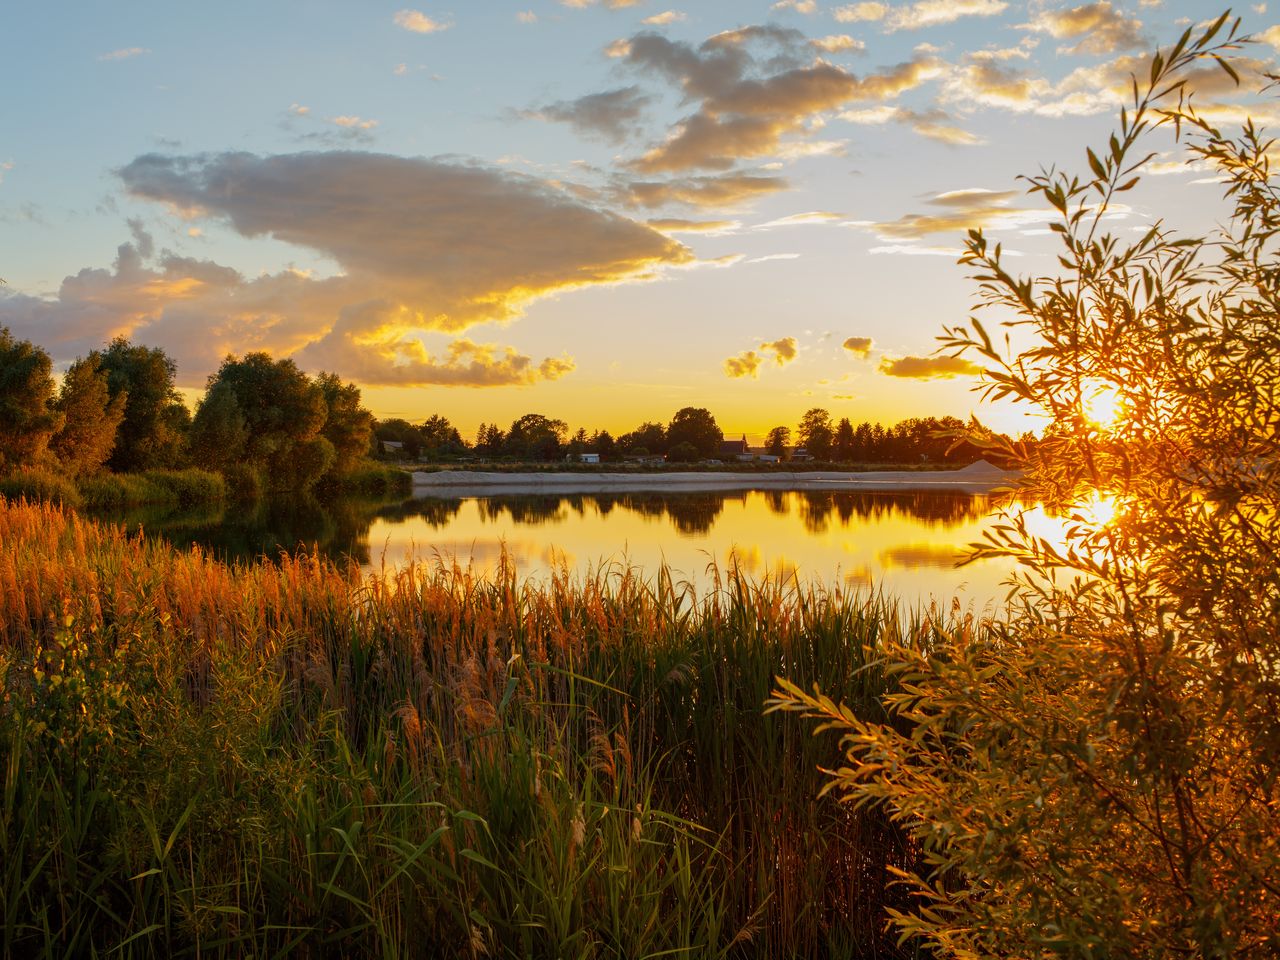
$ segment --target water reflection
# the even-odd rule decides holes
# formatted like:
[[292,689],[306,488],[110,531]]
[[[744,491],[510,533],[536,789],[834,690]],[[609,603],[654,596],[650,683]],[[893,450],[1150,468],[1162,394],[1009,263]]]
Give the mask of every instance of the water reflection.
[[263,502],[255,506],[181,512],[134,512],[113,518],[178,544],[198,544],[224,560],[276,558],[282,550],[314,549],[334,558],[351,558],[368,568],[402,563],[406,557],[459,559],[489,571],[505,552],[520,573],[535,577],[564,564],[583,573],[617,561],[651,572],[664,562],[702,589],[714,582],[713,568],[734,565],[753,575],[797,575],[855,587],[883,587],[909,600],[948,599],[959,590],[980,605],[1003,592],[998,586],[1010,569],[999,560],[955,568],[963,547],[979,539],[993,509],[988,497],[950,492],[766,491],[507,495],[491,497],[423,497],[400,501],[343,500],[324,502],[303,498]]

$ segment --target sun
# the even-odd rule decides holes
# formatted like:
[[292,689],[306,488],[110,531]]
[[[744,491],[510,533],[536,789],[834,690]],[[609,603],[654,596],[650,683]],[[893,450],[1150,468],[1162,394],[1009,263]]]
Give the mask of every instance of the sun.
[[1081,384],[1082,406],[1082,413],[1086,421],[1098,428],[1106,428],[1114,426],[1120,418],[1123,408],[1123,398],[1117,387],[1105,380],[1088,380]]

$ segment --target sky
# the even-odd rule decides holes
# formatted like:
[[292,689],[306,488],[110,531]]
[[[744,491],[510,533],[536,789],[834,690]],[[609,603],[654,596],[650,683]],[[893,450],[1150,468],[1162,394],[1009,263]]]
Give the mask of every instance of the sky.
[[[179,383],[193,403],[224,356],[260,350],[355,381],[378,417],[447,415],[465,434],[533,412],[617,434],[690,405],[710,408],[727,435],[758,439],[817,405],[855,422],[976,413],[1004,430],[1024,424],[1010,409],[983,404],[969,365],[933,356],[941,328],[969,318],[977,288],[957,259],[971,225],[1004,244],[1011,269],[1038,276],[1056,269],[1048,212],[1017,178],[1052,165],[1085,173],[1084,147],[1106,143],[1133,71],[1146,71],[1151,51],[1224,9],[1192,0],[1073,3],[1009,0],[682,2],[675,0],[525,0],[521,3],[234,2],[194,5],[136,1],[125,4],[24,4],[7,11],[0,83],[8,93],[0,143],[0,325],[45,347],[60,368],[118,335],[166,350],[177,362]],[[1222,186],[1162,132],[1153,137],[1145,180],[1109,218],[1117,235],[1160,220],[1195,235],[1223,220]],[[1194,75],[1195,100],[1214,122],[1274,121],[1275,99],[1257,95],[1280,47],[1278,19],[1263,3],[1235,9],[1256,42],[1240,52],[1241,89],[1214,66]]]

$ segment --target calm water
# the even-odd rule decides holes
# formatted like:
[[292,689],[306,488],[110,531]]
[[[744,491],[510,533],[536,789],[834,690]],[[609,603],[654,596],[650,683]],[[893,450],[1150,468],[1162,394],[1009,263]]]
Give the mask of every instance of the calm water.
[[650,574],[665,562],[678,579],[691,581],[701,591],[713,583],[714,571],[736,563],[750,574],[796,575],[834,585],[882,588],[907,602],[950,601],[954,596],[979,609],[1005,594],[1000,585],[1012,569],[1006,561],[988,560],[957,569],[955,559],[992,522],[990,501],[984,496],[936,492],[896,493],[737,491],[731,492],[540,495],[446,498],[434,496],[393,503],[293,501],[180,514],[133,514],[122,519],[178,544],[198,543],[226,560],[273,557],[283,549],[316,548],[333,557],[352,557],[368,568],[399,565],[409,557],[454,559],[492,571],[505,549],[520,574],[537,578],[562,565],[584,574],[610,564],[630,565]]

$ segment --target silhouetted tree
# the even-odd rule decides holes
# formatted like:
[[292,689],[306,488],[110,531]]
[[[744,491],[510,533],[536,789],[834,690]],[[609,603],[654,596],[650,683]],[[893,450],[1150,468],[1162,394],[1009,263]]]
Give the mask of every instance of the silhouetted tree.
[[504,444],[504,450],[518,457],[533,460],[549,461],[558,458],[567,426],[562,420],[551,419],[539,414],[526,414],[514,422],[507,434]]
[[723,439],[723,434],[711,413],[704,408],[685,407],[676,412],[666,430],[666,439],[671,451],[679,444],[686,443],[694,448],[698,456],[705,459],[713,456],[719,452],[719,447]]
[[797,444],[803,446],[811,457],[820,460],[830,459],[833,436],[830,415],[824,408],[811,408],[802,417],[797,430]]
[[848,418],[842,418],[835,431],[832,455],[836,461],[846,463],[852,461],[855,440],[852,426]]
[[784,457],[791,440],[791,432],[789,427],[783,426],[776,426],[770,430],[767,436],[765,446],[768,453],[775,456]]

